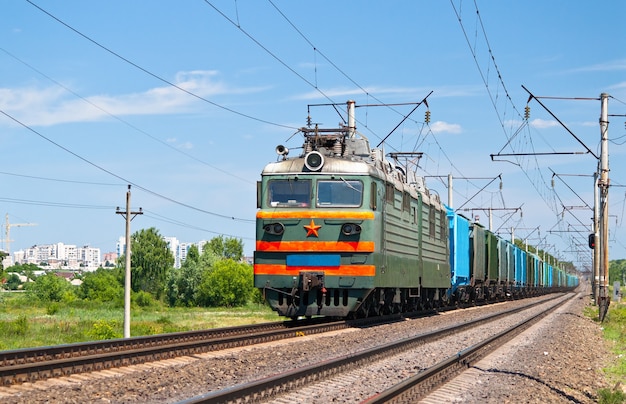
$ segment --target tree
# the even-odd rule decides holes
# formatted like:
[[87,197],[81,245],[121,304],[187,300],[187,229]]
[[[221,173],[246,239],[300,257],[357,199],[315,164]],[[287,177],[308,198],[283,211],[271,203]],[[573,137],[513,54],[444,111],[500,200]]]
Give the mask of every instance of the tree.
[[30,289],[39,299],[45,302],[61,302],[65,293],[70,291],[71,286],[69,282],[62,278],[57,276],[53,273],[47,273],[36,278]]
[[202,272],[202,281],[198,287],[198,303],[205,306],[241,306],[246,304],[250,300],[253,289],[253,272],[251,266],[240,262],[236,262],[231,259],[217,261],[211,270]]
[[124,292],[123,285],[118,279],[115,272],[109,269],[99,268],[94,272],[90,272],[85,274],[82,280],[82,284],[78,288],[77,295],[83,299],[102,302],[114,302],[119,306],[123,306],[123,296]]
[[185,262],[183,263],[183,267],[186,263],[196,263],[199,261],[200,255],[198,248],[196,245],[191,245],[188,250],[186,255]]
[[7,272],[15,272],[26,276],[30,280],[35,280],[35,274],[34,276],[35,271],[42,271],[37,265],[31,263],[27,264],[22,264],[16,263],[16,264],[6,269]]
[[610,287],[616,281],[620,281],[622,286],[626,285],[626,260],[622,259],[617,260],[609,262],[609,279]]
[[[174,257],[168,247],[167,243],[155,228],[148,228],[134,233],[131,237],[131,284],[132,290],[136,292],[143,291],[151,293],[158,299],[163,295],[166,286],[168,273],[173,267],[174,261]],[[122,255],[117,262],[123,267],[126,258]]]
[[200,284],[204,267],[200,262],[200,255],[197,247],[193,244],[187,253],[186,258],[182,265],[180,270],[171,272],[171,275],[168,281],[167,296],[169,306],[184,306],[191,307],[197,304],[196,298],[198,285]]
[[204,247],[207,248],[212,252],[219,258],[231,259],[235,261],[241,260],[243,253],[243,243],[241,239],[229,237],[225,239],[222,235],[220,235],[210,240]]
[[18,290],[19,288],[22,284],[18,275],[14,273],[12,273],[7,277],[7,281],[4,287],[5,289],[10,290]]
[[4,268],[3,264],[4,258],[8,256],[10,254],[6,253],[8,252],[0,251],[0,281],[4,279],[5,274],[4,273]]

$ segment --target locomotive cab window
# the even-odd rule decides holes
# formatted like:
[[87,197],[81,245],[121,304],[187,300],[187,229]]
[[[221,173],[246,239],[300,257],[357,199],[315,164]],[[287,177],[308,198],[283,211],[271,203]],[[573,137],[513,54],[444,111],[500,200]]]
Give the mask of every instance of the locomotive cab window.
[[362,181],[356,180],[348,180],[341,179],[337,180],[317,180],[317,206],[325,207],[326,206],[353,207],[360,207],[362,203],[363,189],[363,185]]
[[311,197],[311,180],[293,179],[286,179],[284,180],[270,180],[268,183],[268,189],[269,205],[272,207],[307,207],[310,205]]

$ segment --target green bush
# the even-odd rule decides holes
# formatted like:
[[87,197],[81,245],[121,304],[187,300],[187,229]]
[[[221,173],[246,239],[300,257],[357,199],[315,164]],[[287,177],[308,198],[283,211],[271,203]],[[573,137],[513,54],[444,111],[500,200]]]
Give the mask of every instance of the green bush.
[[156,301],[154,297],[148,292],[144,291],[140,291],[132,294],[132,303],[140,307],[152,307],[156,305]]
[[114,302],[117,307],[123,307],[124,289],[117,276],[117,273],[113,270],[100,268],[94,272],[88,273],[84,275],[82,284],[79,287],[77,293],[80,298],[87,300],[102,302]]
[[118,322],[113,321],[100,320],[93,324],[92,328],[89,334],[93,339],[98,340],[104,340],[111,339],[120,338],[123,336],[114,330],[118,327]]
[[57,314],[60,308],[58,302],[51,302],[47,305],[46,309],[46,313],[51,316]]
[[37,277],[33,283],[29,284],[29,288],[42,302],[61,302],[66,294],[66,292],[72,293],[72,285],[64,279],[52,273],[47,273],[47,274]]
[[224,306],[229,307],[245,305],[251,298],[253,290],[253,271],[250,265],[228,259],[216,262],[212,269],[203,273],[202,279],[198,289],[198,303],[205,306]]

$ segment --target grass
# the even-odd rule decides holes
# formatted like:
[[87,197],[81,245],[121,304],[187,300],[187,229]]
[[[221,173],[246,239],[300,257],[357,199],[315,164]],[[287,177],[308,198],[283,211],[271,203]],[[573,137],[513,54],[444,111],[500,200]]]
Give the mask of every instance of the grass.
[[[0,350],[5,350],[55,345],[123,337],[123,307],[119,307],[112,303],[92,303],[79,300],[62,303],[42,304],[26,293],[0,293]],[[280,317],[267,306],[254,304],[237,308],[171,308],[156,302],[152,307],[131,307],[131,336],[137,336],[243,325],[274,321],[279,321]]]
[[[598,392],[599,403],[604,404],[613,404],[626,403],[626,394],[619,387],[619,383],[623,384],[626,379],[626,304],[611,302],[610,306],[604,321],[602,322],[603,334],[604,339],[610,341],[611,350],[615,356],[615,361],[603,369],[609,381],[616,384],[616,389],[603,389]],[[595,320],[598,320],[598,308],[587,307],[584,314]]]

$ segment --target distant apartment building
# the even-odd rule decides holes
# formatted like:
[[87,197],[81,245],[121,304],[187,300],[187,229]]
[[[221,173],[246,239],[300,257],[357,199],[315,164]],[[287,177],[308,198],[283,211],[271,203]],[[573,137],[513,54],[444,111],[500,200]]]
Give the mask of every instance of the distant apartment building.
[[34,264],[39,266],[43,266],[55,269],[80,269],[95,270],[100,266],[101,260],[100,249],[87,246],[79,247],[75,245],[67,245],[63,243],[55,243],[57,244],[40,245],[36,245],[26,249],[18,251],[13,254],[14,262],[22,264]]
[[[34,264],[44,268],[54,269],[85,270],[92,271],[101,266],[110,265],[116,265],[117,259],[126,253],[126,240],[123,236],[117,240],[115,251],[102,254],[99,248],[94,248],[87,246],[79,247],[62,243],[43,245],[37,245],[13,253],[13,263],[9,259],[5,260],[5,268],[15,263],[24,264]],[[190,248],[195,245],[198,249],[199,254],[202,254],[204,246],[209,242],[205,240],[192,243],[188,242],[181,242],[175,237],[162,237],[174,257],[174,268],[180,268],[186,259]],[[251,262],[251,258],[246,260]]]
[[116,252],[109,252],[102,254],[101,260],[102,264],[102,266],[107,266],[115,265],[119,256],[120,255]]

